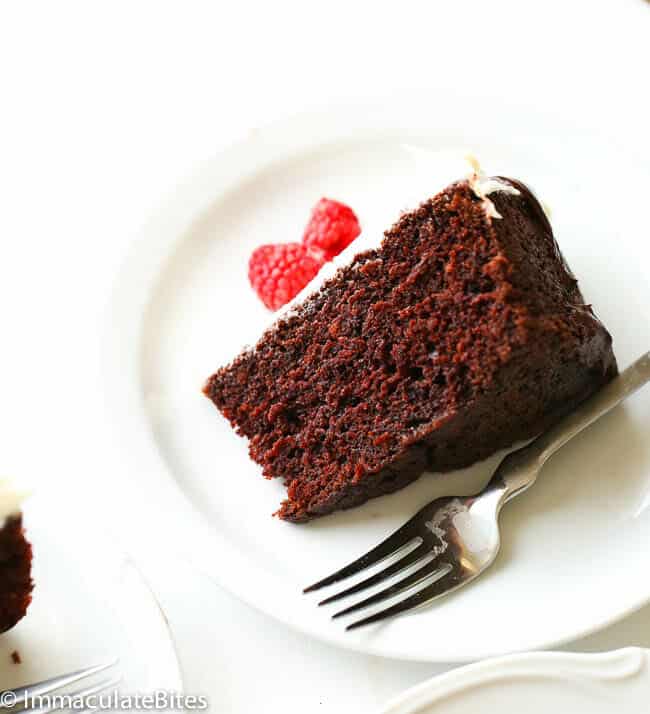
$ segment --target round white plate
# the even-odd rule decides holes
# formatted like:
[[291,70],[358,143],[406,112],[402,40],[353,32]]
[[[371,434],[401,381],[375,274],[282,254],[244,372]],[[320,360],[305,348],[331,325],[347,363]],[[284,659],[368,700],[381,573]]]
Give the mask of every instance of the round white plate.
[[[118,689],[123,695],[161,691],[182,692],[182,680],[173,642],[164,616],[155,598],[133,561],[93,531],[92,522],[76,513],[67,513],[62,505],[45,493],[40,493],[26,504],[23,523],[33,548],[33,579],[35,583],[32,602],[25,617],[12,629],[0,636],[0,690],[28,684],[119,658],[117,665],[100,677],[122,677]],[[12,662],[11,654],[17,650],[22,661],[19,665]],[[97,680],[74,685],[75,691]]]
[[553,712],[573,714],[642,714],[647,711],[648,689],[650,685],[649,650],[630,648],[601,654],[543,653],[531,653],[490,660],[451,671],[410,689],[393,700],[382,710],[380,714],[462,714],[497,711],[501,714],[546,714]]
[[364,552],[436,495],[470,491],[485,481],[497,460],[442,478],[424,478],[398,494],[371,501],[362,507],[297,527],[270,517],[285,494],[281,484],[263,480],[246,447],[200,392],[204,379],[258,335],[268,316],[248,286],[245,267],[251,250],[261,243],[298,240],[311,206],[324,194],[346,201],[356,210],[366,230],[380,230],[398,216],[415,171],[414,156],[430,156],[433,176],[437,153],[476,152],[488,173],[509,175],[529,182],[551,207],[557,238],[587,297],[612,333],[621,367],[650,347],[650,259],[647,224],[648,162],[640,159],[638,142],[618,142],[531,110],[437,95],[434,100],[387,101],[302,116],[262,129],[209,162],[161,206],[124,266],[111,316],[107,351],[106,389],[128,467],[119,493],[137,506],[137,517],[155,533],[157,547],[180,549],[208,574],[252,604],[299,629],[338,645],[387,656],[440,661],[457,661],[551,646],[603,627],[649,600],[650,486],[650,389],[640,394],[571,443],[547,467],[535,488],[504,510],[503,549],[494,567],[473,585],[427,609],[382,625],[349,633],[300,588]]

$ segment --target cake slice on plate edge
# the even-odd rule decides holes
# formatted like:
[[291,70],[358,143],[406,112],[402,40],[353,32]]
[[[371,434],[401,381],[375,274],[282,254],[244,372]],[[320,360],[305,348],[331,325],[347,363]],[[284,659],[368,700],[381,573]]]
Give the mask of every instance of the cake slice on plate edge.
[[21,503],[24,496],[9,479],[0,478],[0,633],[7,631],[25,616],[32,597],[33,583],[31,577],[32,548],[25,536],[22,520]]

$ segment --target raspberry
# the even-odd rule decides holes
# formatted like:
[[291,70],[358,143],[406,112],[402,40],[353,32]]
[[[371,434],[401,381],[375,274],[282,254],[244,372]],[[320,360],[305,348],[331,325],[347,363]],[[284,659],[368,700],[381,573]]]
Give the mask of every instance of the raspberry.
[[327,198],[322,198],[314,207],[308,224],[304,232],[302,241],[304,245],[324,251],[326,260],[330,260],[337,255],[351,243],[361,232],[359,221],[351,208],[344,204]]
[[299,243],[287,243],[285,244],[269,244],[258,247],[250,257],[248,274],[251,285],[266,307],[272,310],[277,310],[298,294],[318,272],[325,262],[322,252],[311,250]]

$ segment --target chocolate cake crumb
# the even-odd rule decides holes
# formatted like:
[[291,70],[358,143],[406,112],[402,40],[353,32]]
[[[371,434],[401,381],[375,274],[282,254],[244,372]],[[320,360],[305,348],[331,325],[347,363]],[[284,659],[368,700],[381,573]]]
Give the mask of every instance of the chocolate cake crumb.
[[491,214],[466,180],[454,184],[403,217],[386,233],[380,248],[361,253],[263,335],[254,349],[245,351],[209,379],[203,390],[239,433],[249,439],[250,456],[262,467],[265,478],[283,478],[289,494],[277,513],[281,519],[298,522],[357,505],[371,498],[398,490],[425,472],[462,468],[520,440],[531,439],[576,406],[618,373],[609,334],[583,299],[575,279],[561,255],[545,213],[531,192],[517,180],[498,178],[516,190],[490,192]]

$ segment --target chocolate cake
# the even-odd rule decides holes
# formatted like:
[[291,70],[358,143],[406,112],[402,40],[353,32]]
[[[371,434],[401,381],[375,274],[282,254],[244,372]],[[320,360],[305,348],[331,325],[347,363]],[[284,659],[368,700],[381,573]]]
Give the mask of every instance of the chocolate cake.
[[490,179],[476,175],[451,185],[398,220],[375,249],[358,254],[266,331],[253,349],[248,349],[210,378],[203,389],[240,435],[248,437],[251,457],[262,466],[265,478],[282,478],[289,492],[277,513],[283,519],[299,523],[400,489],[427,471],[438,472],[464,467],[514,443],[537,435],[618,373],[609,334],[580,295],[578,284],[561,255],[545,213],[529,189],[518,181],[501,177]]
[[31,576],[32,549],[25,537],[22,525],[22,516],[18,514],[7,517],[4,524],[0,531],[0,632],[4,632],[12,627],[24,616],[31,601],[31,594],[33,587]]

